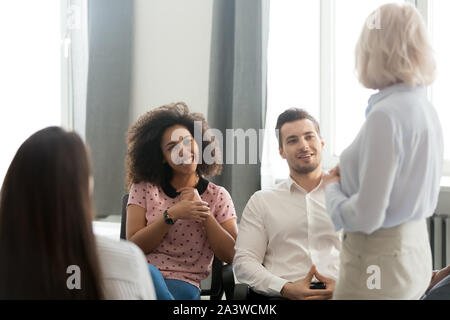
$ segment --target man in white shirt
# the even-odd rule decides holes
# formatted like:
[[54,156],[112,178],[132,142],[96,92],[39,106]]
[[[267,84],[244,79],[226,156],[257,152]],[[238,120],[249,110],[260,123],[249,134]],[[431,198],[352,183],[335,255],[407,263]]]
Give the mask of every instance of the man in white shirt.
[[[276,129],[279,145],[279,151],[282,158],[286,159],[290,170],[290,175],[288,179],[269,189],[256,192],[248,202],[239,225],[239,232],[235,247],[236,251],[233,264],[237,279],[251,287],[254,297],[261,298],[312,299],[331,299],[335,281],[338,274],[340,243],[340,237],[326,211],[324,191],[322,184],[323,172],[321,166],[321,156],[324,145],[317,121],[303,109],[291,108],[282,113],[278,119]],[[324,282],[326,289],[310,289],[311,282]]]

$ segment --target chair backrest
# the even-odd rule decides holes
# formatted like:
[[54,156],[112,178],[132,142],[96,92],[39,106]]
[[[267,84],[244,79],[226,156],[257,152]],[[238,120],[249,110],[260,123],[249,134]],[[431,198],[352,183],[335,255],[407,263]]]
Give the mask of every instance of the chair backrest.
[[[221,300],[224,292],[223,280],[222,275],[223,262],[216,257],[214,257],[211,274],[211,285],[210,289],[201,289],[201,296],[210,296],[210,300]],[[126,239],[126,230],[127,210],[127,206],[129,194],[125,194],[122,198],[122,213],[121,220],[120,239]]]
[[224,292],[223,280],[222,275],[223,262],[220,260],[215,256],[214,257],[211,273],[211,284],[210,289],[202,289],[201,292],[201,296],[210,296],[210,300],[221,300]]
[[129,195],[130,194],[125,194],[122,198],[122,210],[121,221],[120,238],[126,240],[126,229],[127,211],[127,206]]

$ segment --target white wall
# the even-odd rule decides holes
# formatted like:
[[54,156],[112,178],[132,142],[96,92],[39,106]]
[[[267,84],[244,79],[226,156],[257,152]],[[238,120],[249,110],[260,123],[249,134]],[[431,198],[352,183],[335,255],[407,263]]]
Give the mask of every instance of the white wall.
[[135,0],[135,30],[131,100],[130,123],[134,122],[139,116],[152,108],[171,102],[185,101],[192,111],[201,112],[206,116],[208,100],[210,49],[211,37],[212,6],[213,0]]

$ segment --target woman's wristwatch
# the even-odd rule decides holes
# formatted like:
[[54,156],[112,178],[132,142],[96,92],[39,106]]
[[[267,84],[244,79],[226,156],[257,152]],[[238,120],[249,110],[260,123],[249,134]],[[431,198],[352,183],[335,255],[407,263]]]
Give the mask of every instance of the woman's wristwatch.
[[169,214],[167,210],[165,210],[163,214],[165,223],[171,225],[173,225],[175,223],[173,219]]

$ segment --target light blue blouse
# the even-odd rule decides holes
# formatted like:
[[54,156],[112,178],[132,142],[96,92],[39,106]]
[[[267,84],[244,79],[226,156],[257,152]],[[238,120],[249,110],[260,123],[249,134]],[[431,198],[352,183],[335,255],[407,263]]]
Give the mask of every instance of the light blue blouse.
[[425,87],[414,87],[404,84],[398,84],[386,88],[371,96],[366,112],[366,120],[357,136],[350,146],[342,152],[340,159],[340,167],[341,183],[330,183],[325,190],[327,210],[337,230],[342,229],[352,232],[362,232],[369,234],[381,228],[390,228],[406,222],[422,219],[432,215],[437,205],[440,183],[443,167],[443,143],[442,130],[436,111],[427,98]]

